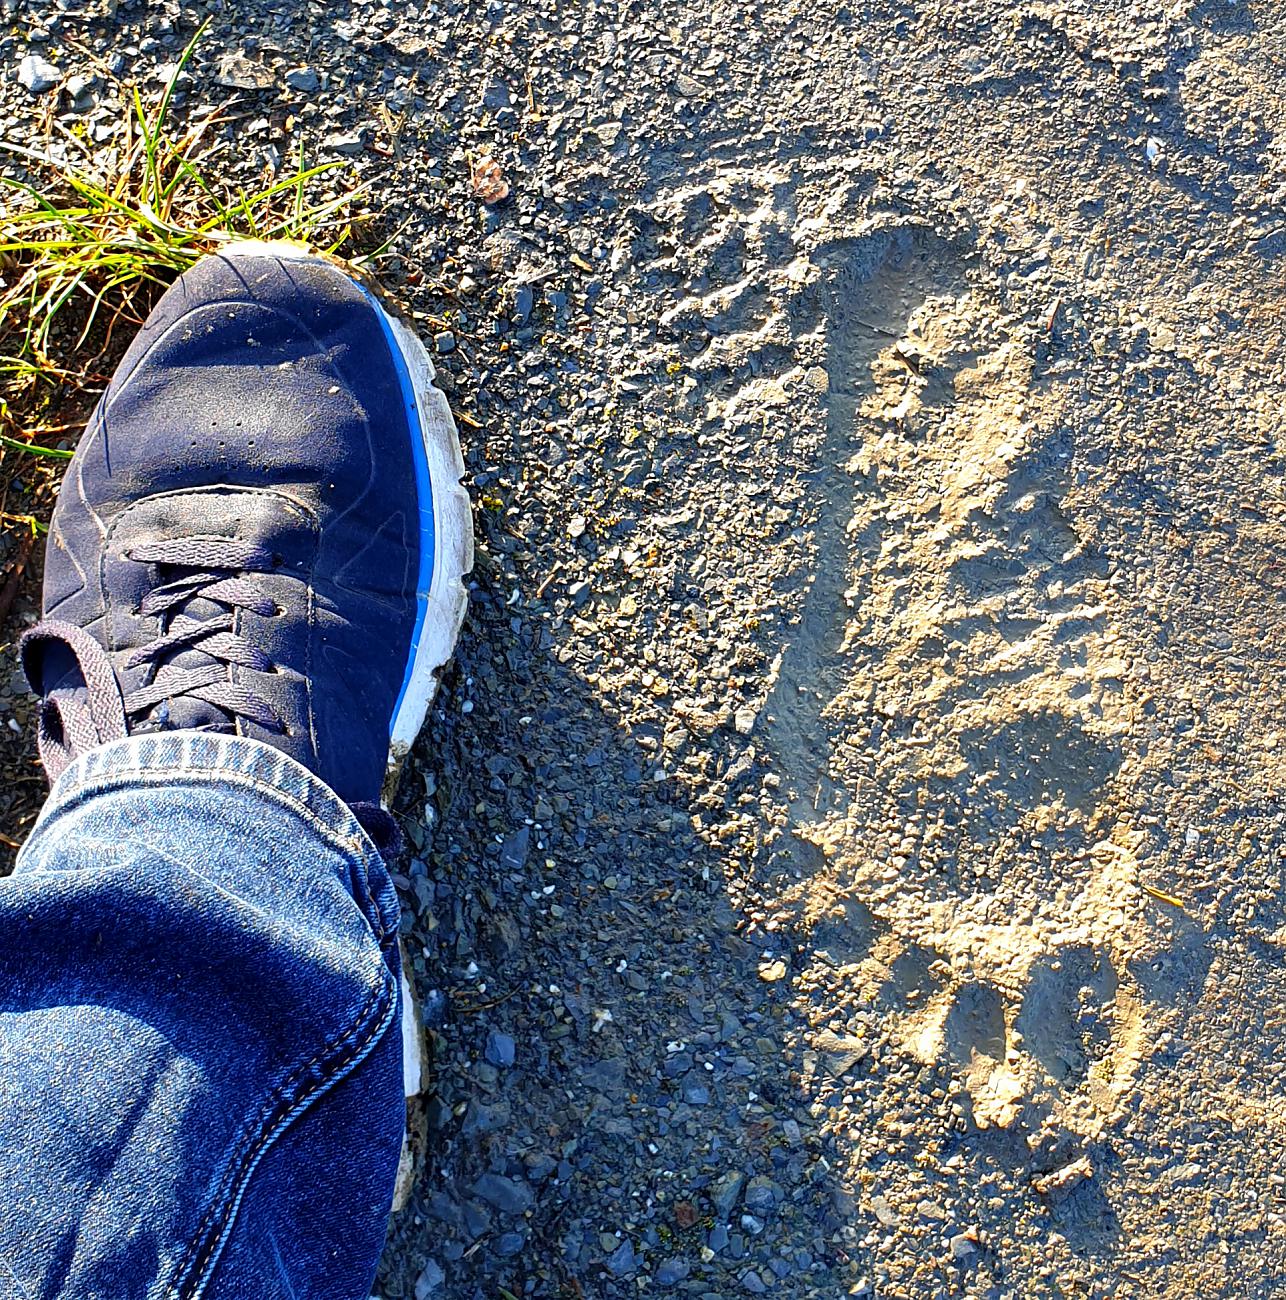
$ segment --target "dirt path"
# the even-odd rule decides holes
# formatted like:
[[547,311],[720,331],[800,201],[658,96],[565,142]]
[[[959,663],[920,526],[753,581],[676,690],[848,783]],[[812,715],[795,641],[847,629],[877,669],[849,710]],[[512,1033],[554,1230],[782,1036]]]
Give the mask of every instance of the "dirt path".
[[[400,807],[415,853],[403,877],[417,976],[438,1051],[424,1178],[389,1238],[382,1297],[635,1296],[1277,1297],[1286,1291],[1283,834],[1286,551],[1282,451],[1286,12],[1280,3],[943,4],[447,3],[220,9],[185,95],[192,108],[219,101],[218,56],[236,51],[273,72],[276,87],[241,97],[245,168],[306,138],[352,157],[399,235],[384,273],[418,309],[451,319],[441,367],[465,423],[482,554],[461,654]],[[63,9],[46,48],[120,51],[139,79],[173,58],[192,16],[127,5]],[[507,206],[485,209],[470,190],[469,165],[495,157],[514,191]],[[9,85],[2,104],[11,132],[30,129],[31,98]],[[300,96],[281,80],[296,65],[317,70],[322,88]],[[25,10],[4,59],[16,61],[35,16]]]

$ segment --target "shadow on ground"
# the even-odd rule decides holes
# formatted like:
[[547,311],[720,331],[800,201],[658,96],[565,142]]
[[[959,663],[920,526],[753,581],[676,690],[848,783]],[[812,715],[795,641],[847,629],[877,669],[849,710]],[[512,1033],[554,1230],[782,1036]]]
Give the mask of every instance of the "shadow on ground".
[[452,680],[402,789],[404,825],[419,840],[403,889],[417,981],[436,1048],[425,1168],[409,1205],[393,1224],[378,1289],[386,1296],[613,1295],[679,1282],[711,1294],[772,1287],[779,1294],[835,1294],[848,1269],[847,1253],[833,1240],[852,1212],[829,1180],[790,1058],[788,986],[759,979],[761,949],[741,939],[716,855],[692,830],[690,809],[658,765],[659,734],[626,730],[608,715],[578,672],[560,662],[569,635],[514,618],[483,570]]

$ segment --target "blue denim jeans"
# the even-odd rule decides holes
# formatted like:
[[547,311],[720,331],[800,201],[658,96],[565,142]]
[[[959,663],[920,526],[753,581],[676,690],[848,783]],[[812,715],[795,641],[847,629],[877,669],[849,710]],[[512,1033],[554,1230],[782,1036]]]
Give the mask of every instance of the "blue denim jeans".
[[230,736],[177,732],[122,740],[83,755],[58,780],[11,877],[0,881],[0,1300],[151,1300],[198,1297],[208,1300],[356,1300],[368,1296],[386,1229],[405,1118],[399,1026],[398,903],[385,864],[350,810],[307,770],[269,745]]

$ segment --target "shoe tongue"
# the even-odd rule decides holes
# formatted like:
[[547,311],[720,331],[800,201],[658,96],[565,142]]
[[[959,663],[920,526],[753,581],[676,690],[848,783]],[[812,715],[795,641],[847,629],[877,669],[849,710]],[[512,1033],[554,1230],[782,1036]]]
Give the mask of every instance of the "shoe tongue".
[[[199,592],[169,608],[163,620],[136,613],[147,596],[157,588],[198,572],[192,567],[137,562],[129,557],[134,547],[184,539],[225,537],[264,548],[281,559],[281,576],[263,578],[264,593],[284,604],[298,579],[287,575],[309,573],[315,545],[311,522],[287,509],[276,494],[224,486],[142,498],[129,506],[128,521],[115,529],[105,558],[104,583],[110,643],[122,665],[130,653],[172,630],[176,620],[189,619],[200,623],[227,618],[229,607]],[[238,678],[238,672],[198,647],[178,647],[164,656],[153,675],[151,668],[118,669],[124,692],[173,681],[180,691],[182,675],[217,668],[220,682]],[[236,730],[237,720],[207,701],[179,692],[155,707],[147,718],[136,718],[134,730],[183,729]],[[242,635],[253,639],[263,631],[259,620],[242,612],[237,620]],[[235,571],[212,568],[219,580],[236,576]]]
[[[235,718],[198,697],[184,694],[170,698],[154,708],[153,719],[164,719],[163,726],[168,729],[235,729]],[[161,660],[156,680],[160,686],[186,672],[219,667],[221,677],[227,673],[224,664],[196,646],[177,649]],[[203,596],[199,595],[172,608],[167,619],[167,626],[172,628],[177,620],[185,618],[200,623],[227,616],[229,607]],[[181,575],[185,570],[163,571],[161,575],[162,582]]]
[[216,730],[235,730],[235,720],[228,714],[205,701],[189,695],[180,695],[155,707],[147,719],[142,720],[134,729],[138,732],[185,729]]

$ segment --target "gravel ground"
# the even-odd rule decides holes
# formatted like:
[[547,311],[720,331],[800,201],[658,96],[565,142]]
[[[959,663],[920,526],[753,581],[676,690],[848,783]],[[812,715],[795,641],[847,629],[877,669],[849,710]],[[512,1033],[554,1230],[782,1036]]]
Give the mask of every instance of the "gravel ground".
[[[419,1183],[392,1227],[377,1289],[383,1299],[684,1296],[1273,1297],[1286,1293],[1283,836],[1283,459],[1286,7],[1278,0],[1120,4],[651,2],[7,3],[0,116],[11,139],[114,111],[113,74],[155,85],[204,14],[214,19],[184,87],[183,112],[234,101],[240,168],[253,175],[298,147],[350,158],[396,236],[383,278],[435,325],[443,383],[460,417],[481,549],[461,648],[401,792],[407,937],[436,1057]],[[19,61],[30,52],[92,82],[79,98],[18,85]]]

